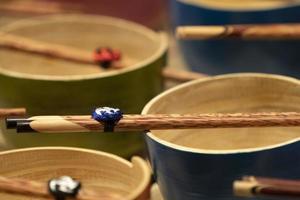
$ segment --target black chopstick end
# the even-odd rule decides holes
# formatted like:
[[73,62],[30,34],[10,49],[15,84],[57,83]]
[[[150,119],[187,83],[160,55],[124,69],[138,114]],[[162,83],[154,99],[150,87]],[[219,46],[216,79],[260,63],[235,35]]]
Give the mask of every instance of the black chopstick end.
[[13,129],[17,128],[17,123],[19,122],[23,122],[30,121],[32,120],[28,120],[24,118],[6,118],[6,128],[9,129]]
[[30,125],[31,121],[19,121],[21,122],[17,122],[17,128],[16,126],[17,133],[21,133],[32,132],[36,132]]

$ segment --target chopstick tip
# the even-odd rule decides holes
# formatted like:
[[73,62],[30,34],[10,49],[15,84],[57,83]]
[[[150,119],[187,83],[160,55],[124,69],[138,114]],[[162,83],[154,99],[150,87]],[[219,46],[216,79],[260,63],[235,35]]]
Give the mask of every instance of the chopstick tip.
[[18,133],[24,133],[33,132],[37,132],[33,129],[32,129],[30,125],[31,121],[19,121],[15,124],[17,124],[16,127],[17,134]]

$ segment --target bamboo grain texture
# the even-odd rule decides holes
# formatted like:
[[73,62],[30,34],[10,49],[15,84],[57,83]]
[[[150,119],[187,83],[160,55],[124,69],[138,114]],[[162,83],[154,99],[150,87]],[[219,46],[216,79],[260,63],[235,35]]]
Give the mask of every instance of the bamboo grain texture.
[[89,52],[65,46],[64,45],[52,44],[23,37],[4,33],[0,33],[0,47],[9,48],[30,53],[39,54],[45,55],[46,56],[58,58],[71,61],[87,64],[95,64],[93,57],[92,52]]
[[[300,113],[290,112],[277,113],[273,112],[274,113],[250,113],[248,114],[244,113],[222,114],[189,114],[185,115],[175,114],[164,114],[142,115],[124,115],[122,119],[115,126],[114,131],[118,132],[131,131],[160,130],[171,129],[188,129],[211,128],[232,128],[255,127],[273,127],[279,126],[283,127],[292,126],[300,126]],[[29,131],[50,133],[63,132],[103,132],[105,123],[96,121],[86,114],[82,116],[38,116],[26,119],[17,123],[17,132],[25,132]]]
[[273,24],[261,25],[255,24],[251,25],[237,25],[215,26],[179,26],[176,31],[177,38],[182,39],[195,39],[199,40],[214,39],[223,39],[230,38],[243,39],[256,40],[260,40],[289,39],[287,40],[294,39],[300,39],[300,24]]
[[245,176],[241,180],[237,180],[233,183],[234,193],[236,196],[245,197],[263,196],[280,197],[290,197],[299,199],[300,197],[300,181],[298,180],[289,180],[281,179],[269,178],[261,177],[249,176]]

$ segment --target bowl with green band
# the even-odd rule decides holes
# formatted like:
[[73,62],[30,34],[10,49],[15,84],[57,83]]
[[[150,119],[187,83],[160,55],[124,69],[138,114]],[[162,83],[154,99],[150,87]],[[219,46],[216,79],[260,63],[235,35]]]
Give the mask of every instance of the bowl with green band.
[[[117,107],[126,113],[138,113],[149,100],[161,91],[162,87],[161,69],[166,63],[167,42],[164,34],[155,32],[138,24],[116,18],[88,15],[52,15],[20,20],[1,28],[1,33],[17,35],[38,41],[54,44],[63,45],[92,52],[99,47],[109,47],[121,50],[126,67],[116,70],[103,70],[97,65],[77,63],[60,59],[3,48],[0,49],[0,107],[26,107],[29,115],[59,115],[82,114],[91,114],[94,108],[104,106]],[[137,134],[108,134],[100,135],[96,133],[60,134],[30,134],[19,135],[12,131],[8,131],[3,128],[3,134],[8,144],[15,148],[38,146],[64,146],[81,147],[106,151],[123,156],[128,156],[142,149],[142,138]]]

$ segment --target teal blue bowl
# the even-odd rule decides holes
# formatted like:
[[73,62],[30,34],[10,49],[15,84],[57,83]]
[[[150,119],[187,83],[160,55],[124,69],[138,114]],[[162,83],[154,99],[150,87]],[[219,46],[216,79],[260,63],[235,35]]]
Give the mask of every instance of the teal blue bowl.
[[[300,127],[274,127],[272,128],[241,128],[213,129],[152,131],[146,134],[146,139],[154,175],[165,200],[240,200],[244,198],[233,197],[232,181],[240,178],[244,175],[251,175],[295,179],[300,179],[300,141]],[[142,112],[146,114],[177,113],[214,113],[259,112],[300,111],[300,81],[292,78],[277,75],[255,74],[230,74],[197,80],[173,88],[161,94],[148,103]]]
[[[188,65],[192,70],[213,75],[228,73],[243,72],[259,72],[286,75],[300,78],[300,59],[298,53],[300,46],[300,41],[290,41],[286,40],[274,41],[248,41],[229,39],[222,39],[220,40],[209,40],[205,41],[187,40],[180,40],[179,42],[182,53]],[[181,25],[213,25],[236,24],[258,24],[281,23],[295,23],[300,22],[300,3],[289,4],[278,1],[275,5],[274,1],[266,5],[256,6],[247,6],[247,4],[242,7],[237,4],[234,6],[220,6],[218,1],[192,0],[171,0],[172,16],[172,20],[174,27]]]

